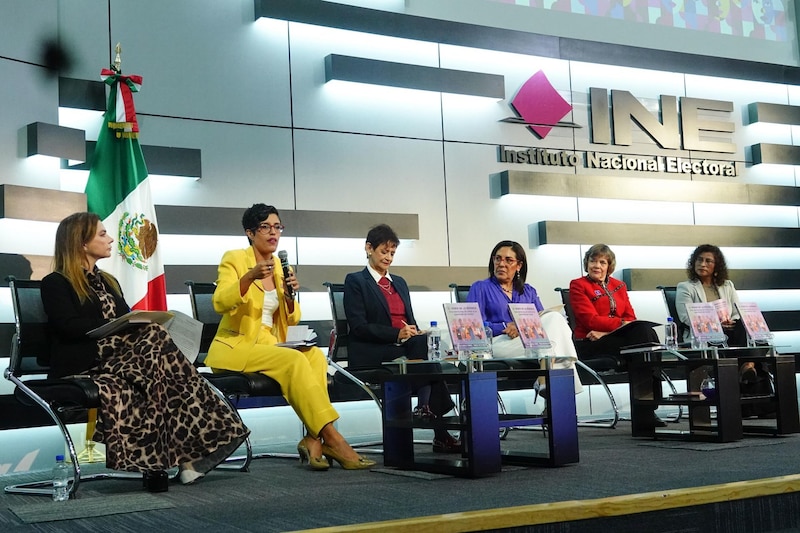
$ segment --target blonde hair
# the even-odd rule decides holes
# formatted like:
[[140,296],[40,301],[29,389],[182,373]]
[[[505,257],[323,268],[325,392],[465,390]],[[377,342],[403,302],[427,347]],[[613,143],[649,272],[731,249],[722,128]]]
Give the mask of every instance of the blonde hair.
[[[83,247],[95,237],[100,220],[97,214],[86,212],[80,212],[70,215],[61,221],[56,231],[54,261],[54,270],[64,276],[70,283],[82,303],[90,297],[91,290],[85,274],[85,255]],[[100,271],[100,275],[106,280],[114,292],[121,297],[121,289],[115,278],[107,273]]]

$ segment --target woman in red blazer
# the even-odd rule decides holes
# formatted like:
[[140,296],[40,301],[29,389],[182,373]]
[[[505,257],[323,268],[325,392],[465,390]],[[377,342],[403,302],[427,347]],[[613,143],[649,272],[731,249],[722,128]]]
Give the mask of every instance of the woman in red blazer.
[[[626,346],[653,342],[658,343],[658,337],[652,327],[645,322],[636,322],[636,316],[627,294],[626,284],[610,276],[617,266],[614,252],[606,244],[595,244],[584,255],[583,266],[587,275],[571,281],[569,301],[575,317],[574,334],[576,348],[579,358],[590,358],[601,356],[617,358],[619,369],[624,370],[627,365],[625,359],[619,355],[620,349]],[[652,425],[665,426],[666,424],[653,413]],[[660,376],[653,376],[653,379],[660,382]]]

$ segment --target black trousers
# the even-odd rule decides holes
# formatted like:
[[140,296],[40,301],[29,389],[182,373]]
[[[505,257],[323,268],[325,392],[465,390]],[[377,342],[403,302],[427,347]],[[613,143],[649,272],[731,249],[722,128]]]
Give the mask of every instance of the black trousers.
[[[401,345],[369,343],[351,340],[348,355],[349,367],[355,369],[384,368],[395,374],[400,374],[400,364],[381,364],[402,357],[411,360],[427,360],[427,335],[417,335],[410,338]],[[431,390],[429,406],[434,415],[440,417],[452,410],[454,406],[446,384],[438,381],[431,383]],[[442,363],[433,361],[429,363],[419,363],[406,365],[407,373],[428,373],[437,374],[443,372]]]

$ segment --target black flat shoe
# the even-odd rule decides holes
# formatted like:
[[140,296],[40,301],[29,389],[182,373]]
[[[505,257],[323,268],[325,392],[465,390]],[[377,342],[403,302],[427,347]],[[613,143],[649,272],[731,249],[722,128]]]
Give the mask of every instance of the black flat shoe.
[[160,470],[155,471],[148,471],[143,473],[143,488],[149,492],[167,492],[169,487],[169,477],[166,471]]
[[455,438],[450,435],[448,435],[442,439],[434,438],[433,443],[433,453],[461,453],[462,444],[460,440]]

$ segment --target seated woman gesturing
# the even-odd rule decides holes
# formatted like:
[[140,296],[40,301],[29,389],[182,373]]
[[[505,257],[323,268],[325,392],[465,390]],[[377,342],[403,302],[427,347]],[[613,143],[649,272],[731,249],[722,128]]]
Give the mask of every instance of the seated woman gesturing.
[[292,271],[285,277],[275,257],[283,227],[276,207],[258,203],[247,209],[242,217],[242,226],[250,244],[248,248],[228,251],[224,255],[218,268],[217,286],[213,298],[215,310],[223,316],[205,362],[210,368],[249,372],[261,372],[279,383],[284,397],[304,424],[308,434],[296,445],[300,456],[314,470],[327,470],[332,459],[348,470],[366,469],[374,466],[375,462],[357,454],[332,423],[340,417],[329,400],[327,385],[327,359],[318,347],[310,347],[297,350],[276,345],[285,340],[289,325],[296,325],[300,319],[300,305],[294,298],[300,284]]

